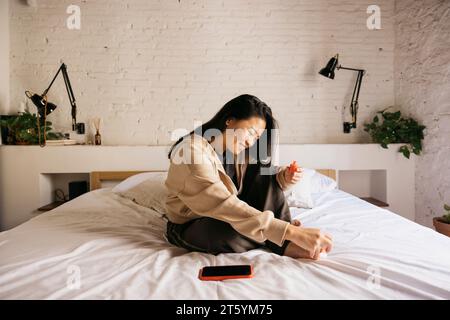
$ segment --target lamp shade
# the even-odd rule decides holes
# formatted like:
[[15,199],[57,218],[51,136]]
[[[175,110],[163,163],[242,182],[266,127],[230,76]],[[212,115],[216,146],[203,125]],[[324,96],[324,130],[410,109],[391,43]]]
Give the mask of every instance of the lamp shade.
[[326,67],[320,70],[319,73],[320,74],[328,78],[333,79],[334,79],[335,75],[335,69],[338,64],[338,54],[335,55],[337,56],[332,57],[327,64]]
[[47,106],[45,107],[46,102],[45,101],[44,97],[37,94],[32,94],[28,91],[27,90],[26,94],[28,98],[32,101],[37,108],[39,115],[42,117],[46,116],[55,110],[57,107],[56,105],[52,103],[47,101]]

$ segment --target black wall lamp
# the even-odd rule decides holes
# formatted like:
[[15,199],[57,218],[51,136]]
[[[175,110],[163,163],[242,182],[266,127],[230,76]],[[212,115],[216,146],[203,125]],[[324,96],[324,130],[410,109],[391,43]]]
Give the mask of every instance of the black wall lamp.
[[[52,112],[58,107],[53,103],[49,102],[47,99],[47,94],[60,72],[62,73],[64,79],[65,85],[71,105],[72,127],[73,131],[77,130],[77,133],[84,134],[84,123],[76,123],[76,110],[77,112],[76,102],[70,82],[69,77],[67,71],[67,67],[63,62],[54,77],[47,89],[40,95],[34,93],[34,94],[29,91],[25,91],[26,96],[32,101],[37,108],[39,116],[40,126],[44,125],[46,120],[46,116]],[[39,133],[39,144],[42,146],[40,139],[41,135]],[[44,131],[44,146],[45,144],[45,139],[46,135]]]
[[335,75],[335,69],[342,69],[354,71],[358,72],[357,78],[353,93],[350,107],[350,111],[352,119],[352,122],[344,122],[343,125],[344,133],[350,133],[352,128],[356,128],[357,114],[358,109],[359,105],[358,106],[358,101],[363,75],[365,74],[365,70],[361,69],[349,68],[338,65],[339,61],[338,62],[339,54],[337,54],[332,58],[330,59],[325,68],[321,69],[318,73],[330,79],[334,79]]

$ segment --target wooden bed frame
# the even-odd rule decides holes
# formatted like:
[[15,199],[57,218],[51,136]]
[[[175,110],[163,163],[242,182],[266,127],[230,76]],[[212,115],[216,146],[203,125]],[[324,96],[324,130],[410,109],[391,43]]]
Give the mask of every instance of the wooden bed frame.
[[[146,171],[96,171],[90,172],[90,191],[95,190],[101,188],[102,181],[120,181],[124,180],[129,177],[140,173],[149,172],[167,172],[164,170],[150,170]],[[326,176],[336,180],[336,170],[332,169],[316,169],[316,171]]]

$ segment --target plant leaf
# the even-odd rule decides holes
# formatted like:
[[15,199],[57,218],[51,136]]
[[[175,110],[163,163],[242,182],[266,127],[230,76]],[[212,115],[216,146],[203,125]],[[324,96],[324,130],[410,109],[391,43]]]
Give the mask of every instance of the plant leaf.
[[401,112],[399,111],[396,112],[392,114],[392,118],[395,120],[399,120],[401,116]]
[[410,150],[405,146],[401,148],[401,151],[405,157],[409,159],[410,157]]

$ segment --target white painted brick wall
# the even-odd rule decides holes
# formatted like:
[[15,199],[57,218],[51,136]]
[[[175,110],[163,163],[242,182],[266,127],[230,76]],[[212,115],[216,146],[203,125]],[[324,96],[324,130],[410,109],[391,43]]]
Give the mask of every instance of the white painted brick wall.
[[9,114],[9,93],[10,89],[9,76],[9,68],[10,64],[9,57],[9,49],[10,51],[9,42],[10,37],[9,30],[9,1],[0,1],[0,65],[0,110],[1,114]]
[[434,0],[421,1],[417,0],[396,0],[396,7],[395,81],[396,102],[406,114],[414,117],[426,126],[423,154],[416,160],[416,221],[427,226],[432,226],[432,217],[444,214],[443,203],[450,203],[450,1]]
[[[393,65],[394,51],[393,0],[377,0],[382,16],[382,30],[369,31],[366,26],[367,8],[374,1],[356,0],[180,0],[95,0],[37,0],[37,8],[26,6],[25,1],[10,0],[11,57],[11,111],[20,111],[26,101],[24,90],[28,89],[42,93],[62,60],[67,64],[78,105],[78,122],[88,122],[94,115],[103,117],[102,137],[105,145],[164,145],[170,143],[170,131],[180,127],[192,129],[194,119],[206,121],[227,101],[242,93],[254,94],[270,105],[281,124],[281,143],[338,143],[369,142],[369,137],[362,129],[362,123],[379,110],[394,103]],[[338,51],[343,66],[367,68],[360,97],[359,128],[350,134],[342,134],[342,107],[349,105],[356,75],[351,71],[339,70],[334,81],[318,76],[319,69]],[[48,97],[60,106],[49,118],[57,130],[70,130],[70,110],[62,79],[58,78]],[[81,6],[81,30],[67,30],[66,25],[66,8],[70,3]]]

